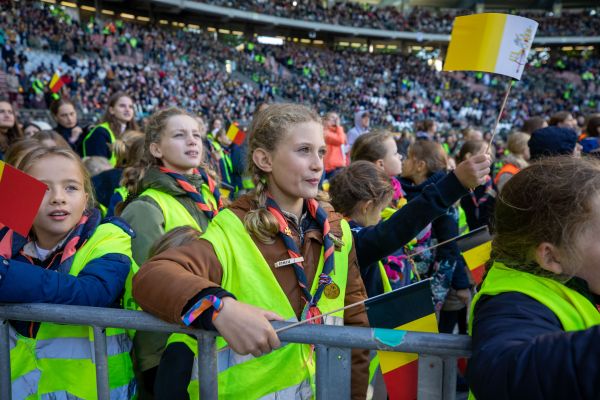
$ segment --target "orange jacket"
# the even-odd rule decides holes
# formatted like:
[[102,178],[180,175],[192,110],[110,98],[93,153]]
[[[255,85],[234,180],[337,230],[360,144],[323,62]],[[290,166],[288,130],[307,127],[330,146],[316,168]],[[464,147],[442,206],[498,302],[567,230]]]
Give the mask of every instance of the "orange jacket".
[[324,127],[325,141],[327,148],[327,152],[324,158],[325,171],[329,171],[346,166],[346,158],[342,148],[343,145],[347,143],[346,135],[342,126],[335,127]]

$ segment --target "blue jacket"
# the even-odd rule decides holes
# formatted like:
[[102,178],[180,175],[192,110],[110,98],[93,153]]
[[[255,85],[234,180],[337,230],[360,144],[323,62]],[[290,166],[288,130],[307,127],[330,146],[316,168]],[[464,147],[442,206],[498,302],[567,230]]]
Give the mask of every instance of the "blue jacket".
[[[126,279],[130,271],[131,261],[127,255],[116,253],[109,253],[88,263],[76,277],[65,273],[57,273],[60,257],[53,257],[63,251],[60,247],[43,261],[24,255],[22,251],[29,239],[14,233],[12,251],[15,256],[10,260],[0,257],[0,302],[15,303],[47,303],[105,307],[117,306],[123,291]],[[95,210],[84,227],[81,237],[81,243],[92,236],[100,221],[99,212]],[[13,326],[24,336],[34,336],[37,331],[37,326],[30,331],[30,322],[14,321]],[[129,233],[129,226],[123,221],[118,219],[104,220],[113,223]],[[7,233],[8,229],[4,228],[0,233],[0,240]]]
[[439,177],[434,184],[422,185],[420,194],[413,196],[407,204],[393,214],[390,218],[375,225],[358,229],[353,229],[353,234],[357,258],[369,297],[383,292],[383,288],[377,262],[381,259],[393,253],[416,237],[431,221],[445,214],[448,208],[468,192],[452,172]]
[[[468,365],[467,375],[471,389],[478,400],[511,400],[596,399],[600,398],[600,326],[576,332],[565,333],[559,320],[551,310],[532,298],[520,293],[510,292],[492,296],[482,296],[476,305],[473,323],[473,353]],[[575,289],[581,292],[586,289]]]

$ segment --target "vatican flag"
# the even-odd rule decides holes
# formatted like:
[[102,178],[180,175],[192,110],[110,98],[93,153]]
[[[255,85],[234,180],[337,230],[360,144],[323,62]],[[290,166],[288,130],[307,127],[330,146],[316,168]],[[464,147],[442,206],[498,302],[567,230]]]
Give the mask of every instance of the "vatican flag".
[[496,13],[485,13],[458,17],[454,21],[451,37],[443,70],[448,71],[481,71],[501,74],[517,79],[521,78],[538,25],[534,20],[518,16]]

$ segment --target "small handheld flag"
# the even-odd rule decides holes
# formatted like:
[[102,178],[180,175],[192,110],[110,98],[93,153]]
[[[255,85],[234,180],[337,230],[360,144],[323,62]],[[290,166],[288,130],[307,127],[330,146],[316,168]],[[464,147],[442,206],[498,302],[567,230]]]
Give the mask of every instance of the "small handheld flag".
[[[370,298],[365,303],[370,326],[376,328],[438,333],[437,322],[433,304],[430,278],[398,289],[387,293]],[[418,364],[418,354],[378,351],[379,362],[390,400],[413,400],[417,398]],[[374,329],[377,336],[378,330]]]
[[490,259],[491,253],[491,242],[492,238],[486,226],[484,227],[473,231],[459,238],[456,242],[477,285],[481,282],[485,269],[485,263]]
[[232,123],[229,128],[226,134],[229,139],[238,146],[243,144],[244,140],[245,140],[246,134],[243,130],[240,129],[237,123]]
[[11,229],[23,236],[27,236],[29,232],[45,194],[47,187],[45,184],[4,162],[0,160],[0,224],[7,226]]
[[443,71],[481,71],[502,74],[520,80],[538,25],[536,21],[519,16],[496,13],[485,13],[472,15],[457,17],[454,22]]
[[62,76],[57,72],[55,72],[49,84],[50,91],[53,93],[58,93],[62,87],[66,82],[65,83],[65,78]]

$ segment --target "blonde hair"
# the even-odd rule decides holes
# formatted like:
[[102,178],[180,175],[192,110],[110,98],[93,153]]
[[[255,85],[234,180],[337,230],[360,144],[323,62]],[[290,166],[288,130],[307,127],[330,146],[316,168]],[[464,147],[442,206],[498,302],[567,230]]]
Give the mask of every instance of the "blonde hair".
[[8,149],[5,154],[5,158],[4,160],[6,163],[16,167],[20,160],[30,151],[38,147],[43,146],[39,141],[33,138],[23,138],[13,143]]
[[94,192],[89,172],[84,165],[80,157],[70,149],[55,147],[49,147],[39,146],[32,149],[20,159],[15,167],[20,170],[26,172],[35,165],[34,164],[42,159],[54,156],[63,157],[76,163],[82,175],[83,179],[84,190],[88,197],[86,208],[93,208],[95,205],[95,199]]
[[[44,145],[43,141],[49,140],[54,142],[56,147],[58,147],[67,149],[71,149],[71,147],[67,141],[57,132],[53,130],[43,130],[35,133],[31,138],[38,140],[40,144]],[[53,146],[46,146],[49,147],[55,147]]]
[[112,165],[110,163],[108,159],[102,156],[89,156],[82,159],[83,164],[89,173],[92,177],[97,175],[105,171],[112,169]]
[[154,242],[150,248],[148,254],[150,258],[165,251],[170,248],[182,246],[198,239],[202,233],[194,228],[189,226],[179,226],[166,233]]
[[514,132],[508,137],[507,144],[507,148],[509,152],[515,155],[522,156],[526,151],[528,147],[528,142],[530,138],[529,134],[522,132]]
[[280,226],[274,216],[266,209],[267,189],[266,173],[259,168],[253,161],[253,154],[256,149],[260,148],[272,153],[284,139],[290,128],[295,125],[308,122],[323,124],[318,114],[312,109],[303,105],[291,103],[276,103],[269,106],[255,115],[249,130],[248,169],[256,186],[253,194],[258,208],[247,213],[244,220],[244,225],[247,231],[263,243],[270,243],[277,234]]
[[[130,194],[134,194],[132,198],[141,191],[141,183],[146,173],[150,168],[162,165],[161,160],[154,157],[149,150],[152,143],[159,143],[163,135],[170,118],[176,116],[188,116],[197,122],[195,116],[182,109],[175,107],[170,107],[160,110],[153,114],[147,119],[144,131],[145,135],[145,139],[143,149],[143,154],[137,163],[124,169],[121,181],[121,185],[125,186]],[[208,171],[208,169],[202,164],[202,168]]]
[[[143,132],[136,130],[129,130],[123,133],[121,139],[116,139],[112,146],[117,159],[116,168],[123,168],[134,164],[136,163],[129,160],[133,159],[138,160],[143,156],[143,145],[145,136]],[[140,144],[136,146],[137,153],[132,154],[130,151],[132,147],[138,143]]]

